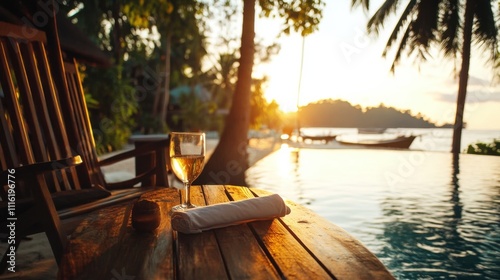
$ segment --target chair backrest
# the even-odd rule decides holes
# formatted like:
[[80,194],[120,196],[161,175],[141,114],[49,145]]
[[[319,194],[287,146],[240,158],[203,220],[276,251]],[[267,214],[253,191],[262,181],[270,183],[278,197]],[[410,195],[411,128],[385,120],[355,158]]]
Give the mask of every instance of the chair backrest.
[[64,99],[71,104],[70,110],[62,110],[68,123],[70,122],[69,126],[75,129],[73,132],[77,138],[73,145],[70,145],[72,149],[77,151],[77,153],[81,156],[86,167],[86,171],[92,183],[104,186],[106,185],[102,171],[98,163],[99,159],[95,147],[95,143],[91,124],[81,80],[78,70],[78,65],[76,59],[69,59],[64,64],[65,76],[67,84],[68,90],[62,94],[61,99]]
[[[44,32],[26,27],[0,22],[0,152],[0,163],[2,170],[16,170],[21,167],[31,166],[35,163],[52,161],[56,165],[55,160],[70,158],[75,154],[72,150],[67,134],[64,117],[61,113],[61,105],[49,65],[46,47],[47,38]],[[80,180],[76,166],[59,171],[50,171],[44,175],[31,173],[20,174],[13,174],[17,203],[34,197],[34,206],[30,212],[25,213],[31,221],[20,221],[19,234],[38,225],[43,225],[56,258],[59,262],[63,253],[66,240],[50,193],[68,190],[77,190],[83,188]],[[3,202],[7,202],[9,184],[3,179],[0,195]],[[49,170],[55,170],[58,166],[53,166]]]
[[[145,172],[138,174],[131,180],[115,184],[106,184],[100,165],[118,162],[117,156],[112,160],[100,161],[96,152],[92,129],[76,60],[66,55],[64,60],[57,37],[57,28],[48,29],[47,33],[29,27],[0,22],[1,55],[0,76],[0,121],[1,125],[0,146],[2,153],[0,157],[0,166],[3,170],[23,165],[67,158],[76,155],[82,156],[83,164],[63,172],[58,171],[47,178],[51,192],[87,188],[98,185],[107,188],[121,188],[130,187],[140,181],[143,185],[167,185],[164,175],[165,164],[161,152],[166,144],[160,141],[127,154],[121,154],[122,159],[155,153],[156,157],[155,163]],[[5,192],[0,190],[0,197],[5,199]]]
[[[44,32],[24,26],[19,26],[7,23],[0,22],[0,122],[1,126],[0,143],[2,154],[0,158],[0,163],[3,170],[24,165],[70,157],[77,154],[70,144],[65,123],[67,121],[61,112],[61,102],[54,83],[46,49],[47,38]],[[83,186],[81,175],[85,176],[86,171],[78,173],[76,168],[71,168],[66,172],[54,172],[46,178],[51,192],[66,190],[79,189],[83,187],[90,187],[90,184]],[[30,195],[26,189],[18,189],[19,194]],[[5,193],[0,191],[4,200]],[[91,179],[86,179],[88,183]]]

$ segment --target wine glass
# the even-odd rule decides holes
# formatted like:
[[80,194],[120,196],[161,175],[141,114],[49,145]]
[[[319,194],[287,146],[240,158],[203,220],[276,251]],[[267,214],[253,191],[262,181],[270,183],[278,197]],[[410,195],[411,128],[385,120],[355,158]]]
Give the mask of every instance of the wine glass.
[[170,135],[170,161],[172,169],[177,178],[183,182],[183,186],[180,193],[181,197],[181,204],[173,207],[171,211],[183,211],[187,209],[197,207],[190,200],[190,187],[193,181],[199,176],[203,169],[205,158],[205,133],[179,132],[172,132]]

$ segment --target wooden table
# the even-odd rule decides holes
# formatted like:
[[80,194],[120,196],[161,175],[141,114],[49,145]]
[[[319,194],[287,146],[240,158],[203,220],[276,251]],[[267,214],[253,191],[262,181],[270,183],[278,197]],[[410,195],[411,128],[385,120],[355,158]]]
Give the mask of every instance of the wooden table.
[[[320,217],[306,208],[290,201],[286,201],[292,212],[283,218],[266,221],[261,221],[202,232],[198,234],[183,234],[172,230],[168,213],[169,209],[180,201],[177,190],[172,188],[162,188],[143,195],[145,199],[155,200],[160,206],[162,211],[162,220],[158,229],[152,233],[139,233],[131,227],[131,215],[132,203],[100,210],[83,221],[72,235],[59,269],[58,279],[250,279],[394,279],[381,262],[358,241],[341,228]],[[258,196],[269,195],[266,191],[233,186],[210,185],[192,187],[192,202],[198,205],[212,204]]]

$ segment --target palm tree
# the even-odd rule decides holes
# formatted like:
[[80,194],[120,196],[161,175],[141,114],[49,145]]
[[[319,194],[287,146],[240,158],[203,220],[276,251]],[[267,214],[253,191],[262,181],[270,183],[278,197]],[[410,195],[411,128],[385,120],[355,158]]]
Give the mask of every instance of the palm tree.
[[[492,6],[493,0],[409,0],[405,1],[391,0],[385,0],[369,21],[367,27],[369,32],[377,34],[387,19],[389,15],[400,11],[399,18],[388,40],[383,56],[386,57],[389,50],[395,47],[396,51],[391,70],[393,72],[404,51],[409,55],[413,54],[425,61],[428,51],[433,47],[439,47],[444,53],[446,57],[461,58],[461,68],[459,74],[459,83],[455,121],[453,134],[452,153],[459,154],[463,124],[463,118],[468,82],[472,43],[475,43],[490,52],[492,61],[496,60],[497,41],[498,33]],[[352,7],[362,5],[365,10],[369,9],[370,0],[352,0]],[[401,10],[402,2],[407,3]]]

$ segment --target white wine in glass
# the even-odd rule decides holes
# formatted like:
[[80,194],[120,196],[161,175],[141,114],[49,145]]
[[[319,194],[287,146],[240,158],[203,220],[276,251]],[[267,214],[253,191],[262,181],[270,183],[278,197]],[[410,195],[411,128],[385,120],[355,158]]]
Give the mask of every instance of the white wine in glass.
[[173,132],[170,135],[170,161],[172,169],[177,178],[183,182],[183,187],[181,190],[181,204],[173,207],[171,211],[183,211],[183,210],[196,207],[190,200],[190,187],[192,183],[201,173],[204,167],[205,155],[205,133]]

